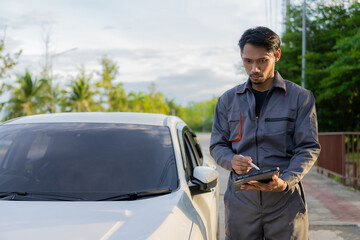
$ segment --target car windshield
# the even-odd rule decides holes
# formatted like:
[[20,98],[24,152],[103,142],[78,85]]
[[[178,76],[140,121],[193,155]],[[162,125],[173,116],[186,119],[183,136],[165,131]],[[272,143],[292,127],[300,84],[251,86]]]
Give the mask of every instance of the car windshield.
[[140,192],[149,192],[177,188],[178,181],[175,158],[169,128],[160,126],[125,124],[81,123],[54,123],[48,124],[43,123],[39,124],[30,124],[6,125],[0,127],[0,193],[39,193],[79,198],[87,200],[95,200],[107,198],[117,195]]

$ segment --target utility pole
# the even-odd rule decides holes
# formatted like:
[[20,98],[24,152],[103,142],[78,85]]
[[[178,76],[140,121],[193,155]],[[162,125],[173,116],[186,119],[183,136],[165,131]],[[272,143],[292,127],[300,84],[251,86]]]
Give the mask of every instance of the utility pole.
[[302,79],[302,86],[304,89],[306,85],[305,82],[305,77],[306,59],[305,57],[306,53],[306,0],[303,1],[303,5],[302,26],[302,71],[301,75]]

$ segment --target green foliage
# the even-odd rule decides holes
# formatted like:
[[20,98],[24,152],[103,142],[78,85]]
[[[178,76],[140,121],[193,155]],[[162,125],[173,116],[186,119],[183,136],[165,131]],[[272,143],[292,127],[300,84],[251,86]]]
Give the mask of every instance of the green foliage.
[[[93,74],[86,72],[84,65],[80,68],[76,76],[71,79],[70,83],[65,89],[61,89],[59,85],[55,86],[51,86],[52,79],[35,79],[27,70],[24,76],[19,76],[15,86],[4,84],[0,87],[0,94],[3,92],[10,92],[10,99],[6,102],[1,104],[0,107],[5,106],[4,111],[5,116],[3,120],[7,120],[11,118],[42,113],[50,113],[57,112],[57,109],[63,112],[88,112],[92,111],[127,112],[136,112],[159,113],[171,115],[175,115],[183,119],[196,131],[211,131],[213,117],[217,100],[215,97],[211,100],[197,103],[191,103],[189,107],[184,107],[175,103],[174,99],[167,99],[161,92],[157,91],[154,83],[151,83],[147,92],[134,92],[126,93],[121,82],[116,82],[119,72],[119,67],[115,61],[107,56],[103,56],[100,61],[101,67],[101,71],[97,72],[98,79],[93,82]],[[3,60],[6,67],[0,70],[2,74],[16,64],[15,60],[20,54],[20,52],[13,58],[7,53],[4,58],[0,55],[0,60]],[[0,54],[3,49],[3,40],[0,44]]]
[[214,113],[218,98],[214,97],[213,99],[206,101],[195,103],[191,103],[190,106],[184,109],[184,114],[183,118],[184,120],[194,131],[199,132],[210,132],[212,127]]
[[123,83],[119,83],[114,86],[113,87],[109,93],[108,99],[109,97],[108,104],[109,102],[108,111],[111,112],[118,112],[127,111],[128,109],[128,98],[123,87]]
[[114,62],[110,57],[104,56],[101,60],[102,71],[97,74],[102,78],[96,83],[96,87],[99,88],[100,96],[100,102],[107,104],[108,111],[112,112],[113,111],[118,111],[126,109],[122,104],[127,104],[123,101],[125,93],[122,88],[122,84],[118,84],[114,87],[114,82],[119,72],[119,68],[116,62]]
[[[360,100],[359,96],[360,76],[360,2],[355,0],[339,1],[307,0],[307,20],[306,87],[315,94],[320,131],[360,131]],[[105,55],[100,59],[101,70],[96,74],[99,78],[94,81],[92,74],[86,74],[84,67],[80,69],[78,75],[72,79],[70,84],[66,89],[62,89],[58,86],[51,88],[49,79],[35,79],[27,70],[24,76],[19,76],[14,86],[4,84],[0,85],[0,93],[10,92],[10,100],[0,105],[5,113],[5,119],[26,115],[49,112],[55,112],[57,108],[63,111],[108,111],[149,112],[176,115],[183,119],[196,131],[211,131],[212,124],[217,98],[202,102],[192,103],[187,107],[176,104],[174,100],[165,98],[161,92],[156,91],[155,84],[151,84],[147,92],[134,92],[126,93],[121,82],[117,81],[119,74],[119,67],[115,61]],[[284,77],[299,84],[301,83],[302,9],[301,5],[292,4],[288,10],[288,20],[286,24],[286,29],[282,37],[282,56],[276,67]],[[4,52],[4,40],[0,40],[0,78],[4,77],[7,70],[12,68],[17,62],[21,51],[12,55]],[[235,66],[239,73],[244,70],[239,66]]]
[[[316,98],[319,126],[320,131],[360,131],[360,101],[359,97],[360,79],[360,66],[359,62],[360,52],[360,3],[357,1],[346,1],[342,2],[336,1],[321,1],[313,0],[307,10],[307,25],[306,82],[306,87],[313,92]],[[277,66],[277,68],[285,78],[300,84],[301,80],[301,46],[302,24],[301,12],[302,10],[300,5],[292,5],[289,10],[289,20],[286,24],[286,30],[282,38],[283,43],[282,50],[282,57]]]
[[168,100],[170,99],[165,99],[165,102],[169,108],[169,110],[166,114],[170,115],[174,115],[180,117],[180,118],[184,118],[185,114],[185,110],[182,106],[175,103],[174,99]]
[[11,92],[9,101],[5,105],[5,120],[25,115],[31,115],[39,113],[44,113],[46,104],[49,100],[49,96],[45,92],[48,87],[48,80],[44,79],[40,79],[40,80],[32,78],[31,74],[27,70],[24,76],[19,76],[16,82],[18,86],[14,87],[10,87]]
[[81,67],[78,74],[75,79],[72,80],[69,86],[70,90],[68,91],[63,90],[63,94],[61,102],[61,110],[67,112],[71,111],[78,112],[86,112],[102,110],[100,104],[94,101],[94,97],[98,92],[93,90],[94,88],[91,83],[92,75],[90,74],[86,74],[85,68]]
[[97,74],[102,78],[96,83],[96,87],[100,90],[100,101],[103,105],[105,104],[108,111],[112,112],[117,111],[146,112],[151,113],[160,113],[171,114],[169,103],[172,105],[172,109],[176,109],[177,107],[175,103],[165,99],[162,93],[156,91],[155,83],[150,84],[149,91],[148,93],[140,92],[130,92],[127,96],[122,83],[115,84],[115,80],[118,75],[119,71],[119,67],[116,62],[106,56],[101,59],[102,71]]
[[[22,52],[21,50],[18,52],[12,55],[9,53],[5,53],[5,37],[2,39],[0,39],[0,79],[4,78],[6,75],[7,70],[12,69],[17,63],[17,61]],[[2,82],[0,85],[0,95],[4,94],[3,93],[11,90],[11,86]],[[0,110],[2,110],[5,103],[0,103]]]
[[[0,95],[5,92],[10,92],[10,99],[6,102],[0,104],[4,114],[3,120],[7,120],[13,118],[28,115],[57,112],[58,109],[62,112],[87,112],[91,111],[128,112],[136,112],[159,113],[170,115],[175,115],[183,119],[196,131],[211,131],[212,124],[217,98],[207,101],[196,103],[191,103],[189,107],[184,107],[175,103],[174,99],[167,99],[161,92],[157,91],[154,83],[151,83],[147,92],[134,92],[126,93],[121,82],[116,82],[119,72],[119,67],[115,61],[107,56],[103,56],[100,61],[101,69],[96,75],[100,78],[93,82],[93,75],[90,73],[86,73],[84,65],[80,68],[76,76],[71,79],[70,83],[65,89],[61,89],[59,85],[51,86],[52,79],[47,78],[35,79],[27,70],[24,76],[19,76],[14,86],[3,83],[0,86]],[[0,78],[4,77],[6,70],[11,69],[16,64],[21,52],[21,51],[12,55],[4,53],[4,40],[0,40],[0,63],[2,63],[0,70]],[[240,66],[238,70],[243,71]]]
[[0,79],[2,79],[5,75],[7,70],[8,70],[14,67],[17,63],[17,61],[22,52],[21,50],[18,52],[12,55],[9,53],[4,53],[5,49],[4,39],[0,39]]
[[94,83],[92,73],[86,73],[84,65],[80,68],[77,76],[73,78],[68,86],[64,90],[57,86],[51,88],[49,79],[34,79],[28,71],[22,76],[18,77],[17,83],[19,86],[14,87],[4,84],[1,89],[5,91],[10,91],[10,100],[1,105],[5,105],[5,118],[2,120],[7,120],[16,117],[41,113],[48,113],[55,112],[57,108],[62,112],[78,112],[101,111],[109,111],[114,112],[118,111],[135,112],[161,113],[171,115],[176,115],[180,117],[184,115],[184,110],[182,106],[177,104],[172,100],[166,99],[162,93],[157,91],[154,83],[150,84],[148,92],[135,92],[125,93],[122,83],[115,83],[115,79],[118,74],[119,68],[115,62],[109,58],[105,57],[101,58],[102,71],[97,74],[101,78]]

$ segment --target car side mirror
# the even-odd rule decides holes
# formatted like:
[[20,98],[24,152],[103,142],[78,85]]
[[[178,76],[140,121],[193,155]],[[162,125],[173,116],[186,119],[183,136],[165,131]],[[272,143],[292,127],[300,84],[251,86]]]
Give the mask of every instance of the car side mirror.
[[212,188],[216,186],[219,174],[217,170],[211,167],[203,166],[199,166],[194,168],[193,174],[193,178],[191,181],[190,189],[192,192],[196,192],[198,193],[211,191],[211,187]]

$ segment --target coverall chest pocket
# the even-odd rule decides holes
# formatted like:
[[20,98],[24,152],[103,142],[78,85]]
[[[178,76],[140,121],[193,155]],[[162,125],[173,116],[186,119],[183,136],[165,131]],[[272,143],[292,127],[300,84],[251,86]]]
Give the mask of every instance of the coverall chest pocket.
[[283,156],[292,155],[293,145],[293,136],[295,128],[295,118],[287,117],[277,117],[275,118],[265,118],[265,131],[264,136],[265,148],[273,150],[271,151],[274,155]]
[[274,134],[278,133],[279,134],[281,133],[292,132],[294,131],[295,123],[295,118],[287,117],[279,117],[277,118],[265,118],[265,122],[266,132],[271,133],[269,134]]
[[228,116],[229,132],[229,139],[228,139],[230,142],[239,141],[241,140],[241,135],[242,137],[241,130],[241,113],[239,112],[229,112]]

